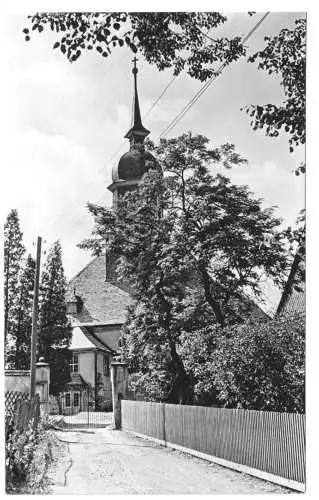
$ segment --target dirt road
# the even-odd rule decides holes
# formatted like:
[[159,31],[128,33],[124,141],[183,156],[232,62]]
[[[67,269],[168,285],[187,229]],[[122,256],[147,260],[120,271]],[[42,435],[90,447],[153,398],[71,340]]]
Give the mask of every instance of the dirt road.
[[235,471],[156,445],[146,440],[134,437],[124,432],[112,430],[111,425],[104,429],[96,429],[85,432],[55,432],[60,444],[57,463],[50,473],[53,484],[50,491],[54,494],[225,494],[236,493],[246,494],[269,493],[289,493],[289,490]]

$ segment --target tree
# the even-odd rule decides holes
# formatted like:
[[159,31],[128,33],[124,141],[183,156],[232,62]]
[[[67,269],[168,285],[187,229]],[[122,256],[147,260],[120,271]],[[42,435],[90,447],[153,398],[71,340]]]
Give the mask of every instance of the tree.
[[[140,52],[150,64],[154,64],[160,70],[173,67],[175,76],[185,69],[191,77],[204,81],[216,74],[216,64],[223,62],[227,64],[237,60],[246,54],[246,48],[242,43],[241,37],[213,37],[210,32],[227,22],[227,16],[217,12],[182,12],[114,13],[40,13],[30,17],[32,28],[23,29],[27,42],[35,31],[41,33],[47,28],[57,33],[59,38],[52,47],[58,49],[72,62],[77,61],[83,52],[95,49],[102,57],[108,57],[115,48],[127,47],[135,53]],[[273,104],[247,106],[246,110],[252,118],[251,124],[254,129],[265,129],[267,136],[276,137],[283,129],[290,135],[289,146],[291,153],[296,146],[305,143],[305,80],[306,58],[306,19],[299,18],[294,29],[282,29],[279,34],[271,38],[265,37],[266,47],[251,56],[248,61],[258,64],[258,68],[264,70],[270,75],[274,73],[282,76],[281,82],[286,98],[281,106]],[[306,172],[303,162],[295,171],[296,175]],[[248,12],[250,16],[256,13]]]
[[[272,104],[247,106],[246,110],[252,118],[251,124],[254,130],[264,129],[269,137],[277,137],[282,130],[289,134],[289,149],[292,153],[296,146],[305,144],[306,137],[305,118],[306,94],[305,90],[306,82],[306,19],[298,19],[295,23],[295,29],[282,29],[278,35],[271,38],[265,37],[266,45],[264,49],[257,52],[249,58],[250,63],[258,62],[258,68],[263,70],[270,74],[280,74],[281,82],[285,95],[285,99],[281,106]],[[297,175],[305,172],[305,163],[296,170]]]
[[51,369],[51,384],[50,389],[54,395],[58,393],[63,386],[68,380],[68,348],[71,338],[71,331],[68,325],[68,320],[66,314],[66,305],[65,301],[66,285],[66,280],[62,263],[62,251],[60,242],[56,241],[50,249],[44,267],[41,278],[39,308],[39,330],[38,347],[39,355],[44,356],[45,360],[50,363]]
[[196,343],[188,334],[184,339],[182,351],[187,369],[194,373],[195,383],[195,393],[200,400],[212,402],[212,396],[214,402],[225,407],[287,412],[304,412],[304,386],[305,368],[304,364],[305,340],[304,315],[296,314],[289,316],[284,315],[265,321],[253,322],[249,321],[241,325],[226,327],[223,331],[213,326],[199,330]]
[[23,234],[20,229],[18,214],[16,209],[12,209],[8,215],[4,228],[4,311],[5,359],[7,360],[7,352],[11,350],[10,363],[14,363],[14,346],[15,340],[13,336],[13,328],[16,321],[14,313],[14,307],[16,299],[19,272],[21,268],[22,260],[25,250],[22,241]]
[[[170,209],[180,222],[180,227],[176,236],[182,248],[188,248],[188,253],[203,283],[207,303],[211,308],[217,322],[223,326],[234,312],[234,299],[240,300],[248,290],[253,296],[261,296],[261,276],[268,276],[280,287],[283,283],[288,264],[286,250],[283,243],[284,235],[279,229],[281,220],[273,216],[273,209],[261,209],[261,200],[255,198],[246,186],[238,186],[231,184],[230,180],[219,174],[213,177],[207,168],[207,163],[222,164],[225,168],[246,163],[235,151],[234,146],[227,144],[212,150],[208,150],[208,139],[202,136],[184,135],[176,139],[162,139],[160,145],[154,149],[164,169],[169,175],[169,187],[171,203]],[[265,243],[264,235],[268,235],[268,244]]]
[[76,61],[84,51],[96,50],[102,57],[108,57],[115,48],[127,47],[135,53],[140,52],[150,64],[154,64],[160,70],[173,67],[175,76],[184,69],[192,76],[203,81],[211,77],[214,73],[214,64],[219,61],[230,63],[245,53],[240,37],[229,38],[225,37],[213,38],[207,35],[210,31],[220,26],[227,21],[227,17],[217,12],[157,12],[129,13],[125,12],[87,13],[78,13],[40,13],[29,17],[32,27],[23,29],[27,42],[34,32],[42,33],[46,29],[50,29],[58,34],[58,39],[54,44],[53,48],[58,49],[72,62]]
[[301,292],[304,291],[305,273],[305,257],[306,253],[305,234],[305,210],[302,209],[297,219],[297,227],[293,230],[289,227],[286,234],[291,246],[291,251],[294,252],[294,256],[290,271],[276,313],[279,314],[283,311],[293,291]]
[[35,262],[31,255],[29,254],[20,273],[16,294],[14,313],[16,320],[13,329],[13,335],[15,340],[15,344],[14,348],[15,352],[15,368],[25,370],[30,368],[30,359],[32,320],[32,312],[35,272]]
[[[274,217],[272,209],[261,209],[261,200],[255,199],[245,186],[232,185],[228,179],[220,174],[213,176],[208,171],[209,165],[222,163],[228,168],[245,162],[232,145],[227,144],[219,148],[209,149],[207,137],[185,134],[176,139],[162,140],[158,147],[149,145],[157,155],[166,173],[166,177],[151,171],[146,174],[138,191],[126,195],[119,205],[116,215],[111,210],[93,205],[88,205],[95,218],[93,238],[84,241],[80,246],[97,254],[103,250],[118,257],[120,276],[131,284],[135,305],[129,316],[123,349],[132,369],[152,379],[159,374],[149,367],[150,356],[157,368],[167,375],[161,377],[168,400],[186,402],[192,397],[191,377],[185,369],[179,350],[181,335],[192,321],[191,313],[195,314],[199,307],[205,308],[206,320],[223,326],[244,320],[251,303],[245,294],[249,291],[256,296],[261,294],[261,280],[264,275],[270,277],[277,283],[283,283],[289,260],[280,229],[281,220]],[[269,235],[270,245],[264,243],[265,232]]]

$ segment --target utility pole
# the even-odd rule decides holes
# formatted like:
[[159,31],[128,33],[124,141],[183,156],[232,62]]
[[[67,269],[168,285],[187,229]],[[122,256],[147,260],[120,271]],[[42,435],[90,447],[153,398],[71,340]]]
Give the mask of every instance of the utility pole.
[[34,296],[33,299],[32,324],[31,349],[30,375],[30,397],[35,397],[35,386],[36,364],[37,336],[38,303],[39,287],[40,268],[41,248],[41,237],[38,237],[37,242],[36,268],[35,273]]

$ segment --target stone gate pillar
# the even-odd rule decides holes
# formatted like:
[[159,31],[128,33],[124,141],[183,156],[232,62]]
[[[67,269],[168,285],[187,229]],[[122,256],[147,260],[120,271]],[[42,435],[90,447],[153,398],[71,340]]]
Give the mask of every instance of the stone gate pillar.
[[41,413],[45,413],[48,414],[49,410],[49,398],[50,376],[50,368],[49,363],[45,362],[42,356],[36,364],[36,371],[35,384],[36,382],[35,392],[39,395],[40,399],[40,403]]
[[111,374],[112,390],[113,412],[113,424],[115,429],[121,429],[121,400],[127,398],[128,384],[128,378],[127,367],[126,363],[120,362],[112,362],[111,365]]

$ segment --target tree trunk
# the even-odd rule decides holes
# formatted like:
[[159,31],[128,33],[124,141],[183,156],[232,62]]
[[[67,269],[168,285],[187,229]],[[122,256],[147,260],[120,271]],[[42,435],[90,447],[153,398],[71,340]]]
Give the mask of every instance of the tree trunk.
[[276,315],[279,315],[282,311],[287,303],[290,296],[291,296],[293,289],[294,280],[300,263],[302,259],[301,255],[300,254],[297,249],[294,259],[290,272],[279,303],[276,313]]
[[211,292],[210,283],[210,279],[206,269],[204,265],[200,264],[199,263],[198,267],[201,274],[203,280],[205,296],[206,300],[211,307],[214,313],[217,322],[222,326],[224,326],[225,322],[224,316],[221,308],[219,304],[213,297]]
[[170,347],[170,351],[172,358],[172,366],[175,372],[174,380],[170,391],[167,398],[167,401],[172,403],[185,404],[191,403],[193,400],[193,391],[191,382],[186,372],[182,361],[180,357],[176,351],[175,342]]
[[171,365],[175,373],[173,384],[166,401],[174,403],[185,404],[192,399],[192,390],[190,380],[185,370],[183,362],[176,350],[176,344],[171,331],[171,305],[165,297],[161,287],[163,278],[162,275],[160,281],[156,287],[157,294],[162,304],[163,311],[162,314],[161,325],[166,333],[172,362]]

